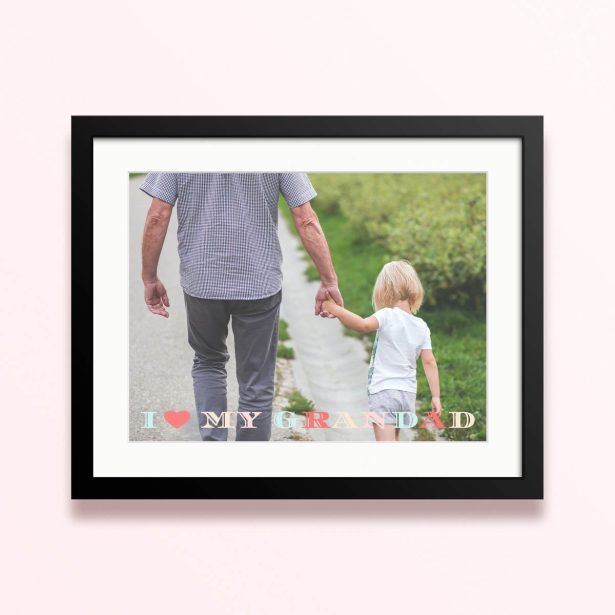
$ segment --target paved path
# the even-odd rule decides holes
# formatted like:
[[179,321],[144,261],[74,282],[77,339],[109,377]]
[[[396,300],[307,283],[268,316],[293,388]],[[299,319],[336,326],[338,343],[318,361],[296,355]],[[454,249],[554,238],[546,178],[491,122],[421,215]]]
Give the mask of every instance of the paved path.
[[[308,282],[305,276],[306,262],[298,239],[290,231],[284,219],[280,216],[279,235],[284,256],[283,271],[284,278],[282,316],[289,324],[289,330],[297,359],[295,363],[295,379],[303,394],[315,403],[316,409],[333,413],[348,412],[359,426],[365,422],[361,413],[367,411],[367,397],[366,388],[368,367],[365,347],[358,339],[345,336],[342,324],[336,319],[323,319],[313,315],[314,298],[318,287],[318,282]],[[339,428],[335,429],[311,429],[310,434],[313,440],[359,441],[373,440],[372,428],[362,429]]]

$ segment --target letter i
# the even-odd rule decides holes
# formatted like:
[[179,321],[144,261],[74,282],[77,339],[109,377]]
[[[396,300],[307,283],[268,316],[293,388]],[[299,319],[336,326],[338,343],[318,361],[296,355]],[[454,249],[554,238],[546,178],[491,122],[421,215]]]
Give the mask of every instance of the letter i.
[[143,411],[142,413],[144,416],[144,423],[143,428],[151,429],[155,428],[153,417],[157,413],[153,411]]

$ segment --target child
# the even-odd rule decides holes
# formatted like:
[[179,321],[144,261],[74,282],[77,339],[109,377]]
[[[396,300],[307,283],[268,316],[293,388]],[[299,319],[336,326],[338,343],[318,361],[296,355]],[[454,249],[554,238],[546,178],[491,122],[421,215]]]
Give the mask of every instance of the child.
[[396,412],[415,412],[416,386],[416,363],[420,355],[432,395],[431,408],[438,416],[441,412],[438,370],[435,358],[431,349],[430,330],[423,320],[413,315],[419,310],[423,299],[423,288],[416,272],[409,262],[401,260],[387,263],[378,275],[373,292],[373,306],[377,310],[371,317],[363,318],[339,306],[329,298],[323,304],[322,309],[338,318],[346,327],[359,332],[377,331],[370,363],[368,379],[368,406],[370,412],[379,413],[384,416],[384,427],[374,423],[375,438],[379,441],[399,440],[399,430],[396,426]]

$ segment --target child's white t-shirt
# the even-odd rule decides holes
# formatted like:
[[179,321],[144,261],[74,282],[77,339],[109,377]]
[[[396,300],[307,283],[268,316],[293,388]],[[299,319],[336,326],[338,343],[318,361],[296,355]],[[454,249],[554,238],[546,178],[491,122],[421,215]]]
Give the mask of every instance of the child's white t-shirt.
[[422,350],[431,348],[430,330],[423,320],[399,308],[383,308],[374,314],[379,323],[370,363],[368,381],[368,393],[374,393],[388,389],[416,392],[416,362]]

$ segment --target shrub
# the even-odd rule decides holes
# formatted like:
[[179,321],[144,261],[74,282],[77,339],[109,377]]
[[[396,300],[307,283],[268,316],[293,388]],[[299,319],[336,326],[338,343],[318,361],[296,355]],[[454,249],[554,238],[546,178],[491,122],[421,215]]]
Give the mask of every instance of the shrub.
[[334,213],[340,210],[340,206],[343,199],[356,190],[357,182],[362,182],[366,174],[319,173],[321,174],[310,174],[310,178],[318,194],[317,201],[319,210],[328,213]]
[[317,210],[327,212],[340,211],[346,219],[346,229],[359,251],[361,244],[376,244],[382,247],[388,260],[404,258],[410,261],[417,270],[426,290],[425,305],[449,305],[480,309],[484,307],[486,271],[486,175],[480,174],[312,174],[311,179],[318,193]]

